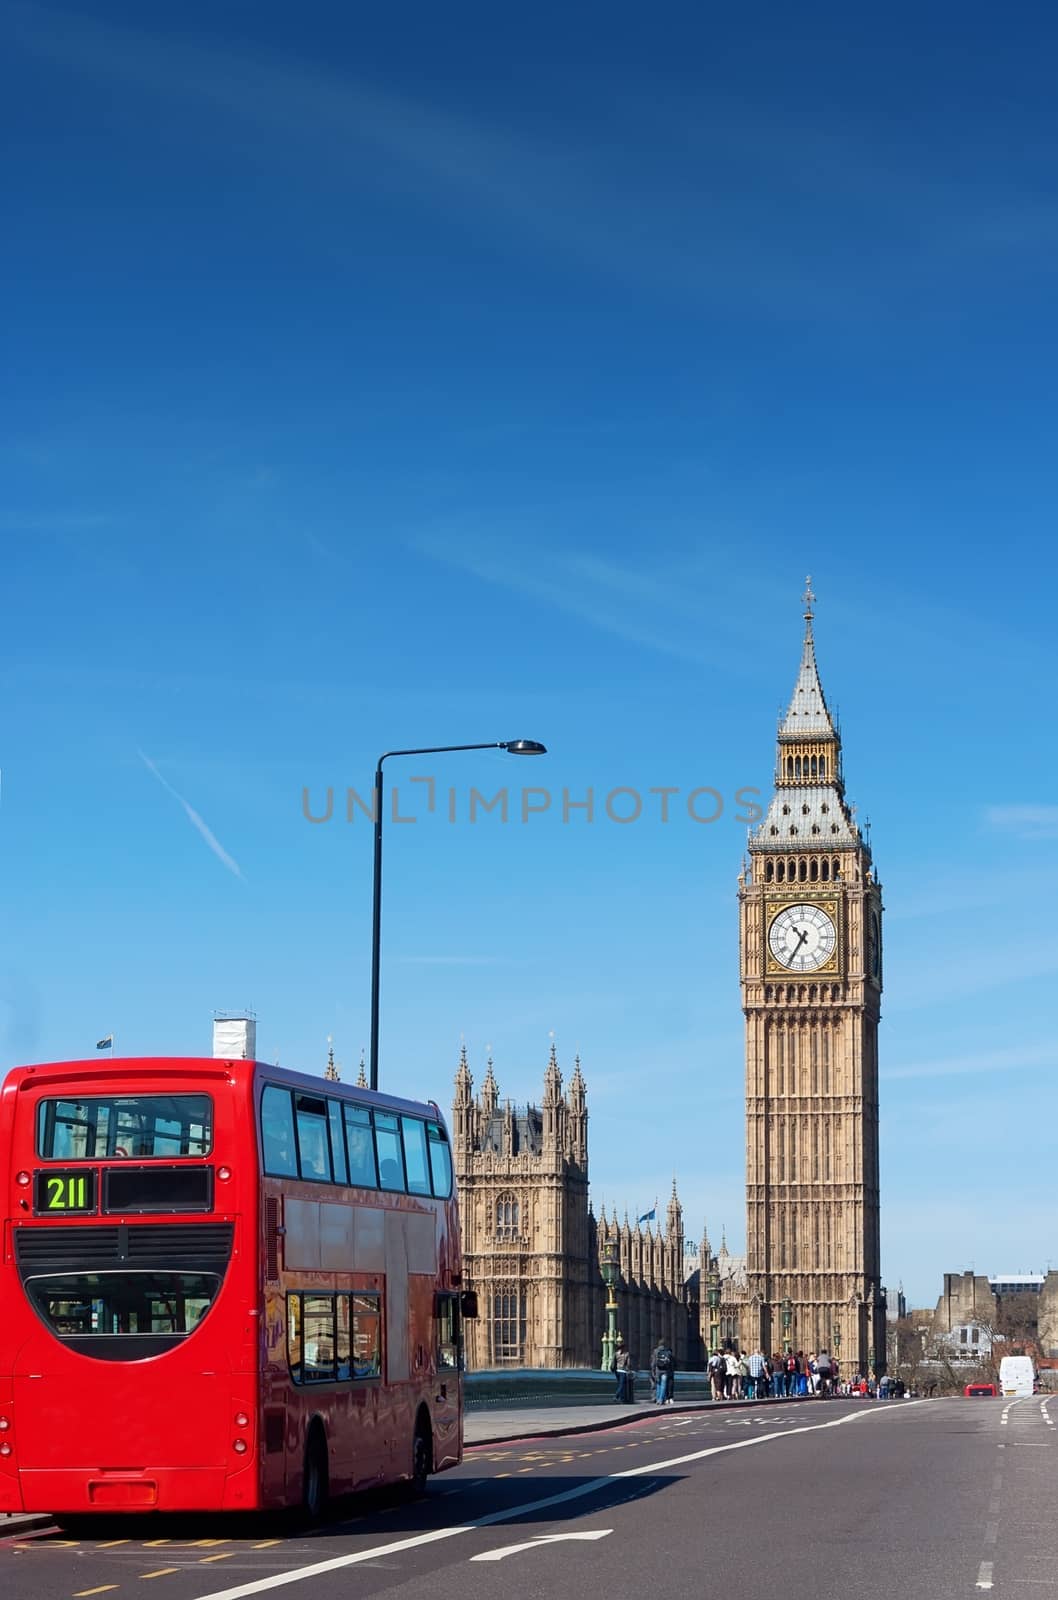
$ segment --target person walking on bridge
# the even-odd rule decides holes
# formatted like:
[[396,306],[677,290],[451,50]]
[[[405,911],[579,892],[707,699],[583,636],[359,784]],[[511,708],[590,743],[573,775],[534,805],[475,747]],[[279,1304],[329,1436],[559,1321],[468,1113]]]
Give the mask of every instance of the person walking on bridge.
[[617,1391],[615,1397],[616,1402],[632,1404],[634,1400],[634,1369],[631,1355],[622,1338],[618,1337],[614,1368],[617,1379]]
[[672,1350],[662,1338],[654,1350],[651,1361],[651,1378],[654,1385],[656,1404],[671,1404],[672,1381],[675,1362]]

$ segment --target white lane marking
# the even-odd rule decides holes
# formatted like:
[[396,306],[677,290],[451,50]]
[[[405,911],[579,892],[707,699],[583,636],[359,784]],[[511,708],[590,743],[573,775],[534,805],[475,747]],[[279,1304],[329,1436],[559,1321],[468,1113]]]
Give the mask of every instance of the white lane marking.
[[979,1589],[991,1589],[993,1586],[992,1573],[993,1575],[993,1562],[983,1561],[980,1564],[978,1575],[975,1586]]
[[829,1422],[788,1429],[781,1433],[755,1435],[732,1443],[712,1446],[661,1462],[653,1462],[602,1476],[564,1491],[485,1515],[470,1522],[419,1534],[256,1580],[202,1596],[198,1600],[242,1600],[248,1596],[469,1533],[476,1529],[492,1526],[597,1493],[622,1480],[652,1475],[721,1454],[776,1442],[811,1432],[821,1431],[886,1415],[906,1416],[913,1407],[929,1401],[908,1401],[901,1409],[887,1407],[878,1411],[855,1411]]
[[512,1555],[539,1548],[544,1545],[568,1541],[596,1541],[612,1533],[612,1529],[563,1533],[552,1535],[539,1536],[529,1541],[478,1554],[469,1558],[473,1562],[492,1562],[502,1560]]

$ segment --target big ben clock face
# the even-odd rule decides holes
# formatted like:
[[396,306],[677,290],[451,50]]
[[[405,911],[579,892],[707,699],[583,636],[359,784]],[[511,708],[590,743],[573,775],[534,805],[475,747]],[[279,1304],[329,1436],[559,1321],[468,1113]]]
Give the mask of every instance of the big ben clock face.
[[833,955],[836,947],[837,937],[834,921],[820,906],[809,904],[796,904],[786,907],[776,915],[770,926],[768,937],[769,950],[774,960],[786,969],[796,972],[815,971],[827,963]]

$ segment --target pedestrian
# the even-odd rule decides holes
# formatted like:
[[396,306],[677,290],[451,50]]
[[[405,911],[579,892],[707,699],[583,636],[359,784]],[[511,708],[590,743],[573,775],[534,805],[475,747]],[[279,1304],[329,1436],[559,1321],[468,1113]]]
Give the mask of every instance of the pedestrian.
[[726,1367],[723,1357],[719,1351],[713,1351],[709,1358],[708,1369],[712,1399],[715,1401],[723,1398]]
[[797,1356],[791,1351],[786,1354],[784,1361],[785,1385],[785,1397],[791,1397],[796,1393],[798,1372]]
[[832,1370],[831,1360],[828,1352],[824,1349],[819,1352],[816,1362],[816,1367],[818,1378],[818,1387],[817,1391],[820,1397],[828,1397],[831,1392]]
[[749,1371],[747,1359],[744,1354],[739,1354],[738,1363],[738,1378],[739,1392],[742,1398],[753,1398],[753,1381]]
[[629,1404],[634,1403],[634,1367],[631,1355],[620,1336],[617,1342],[617,1353],[615,1357],[615,1370],[618,1381],[618,1387],[615,1399],[619,1402]]
[[624,1398],[624,1368],[623,1364],[624,1348],[624,1342],[622,1337],[618,1336],[615,1346],[614,1353],[611,1363],[611,1372],[615,1375],[616,1383],[614,1398],[615,1403],[621,1403]]
[[748,1383],[747,1392],[750,1398],[760,1398],[767,1394],[767,1366],[763,1353],[758,1346],[747,1359]]
[[651,1357],[651,1378],[654,1386],[656,1403],[662,1405],[671,1403],[671,1389],[675,1363],[672,1349],[661,1339]]
[[741,1399],[741,1388],[739,1372],[739,1357],[735,1351],[729,1350],[725,1356],[725,1365],[726,1369],[724,1390],[725,1398]]
[[773,1394],[775,1398],[782,1398],[785,1393],[785,1357],[776,1352],[772,1357],[771,1363],[772,1369],[772,1380]]

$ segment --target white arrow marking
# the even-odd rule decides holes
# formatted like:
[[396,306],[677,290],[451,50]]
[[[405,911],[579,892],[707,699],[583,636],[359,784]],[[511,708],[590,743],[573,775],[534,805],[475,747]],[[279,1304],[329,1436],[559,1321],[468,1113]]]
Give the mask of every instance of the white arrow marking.
[[511,1555],[540,1547],[551,1543],[569,1541],[596,1541],[608,1535],[614,1530],[600,1530],[562,1533],[537,1537],[530,1541],[478,1554],[470,1558],[473,1561],[500,1561]]

